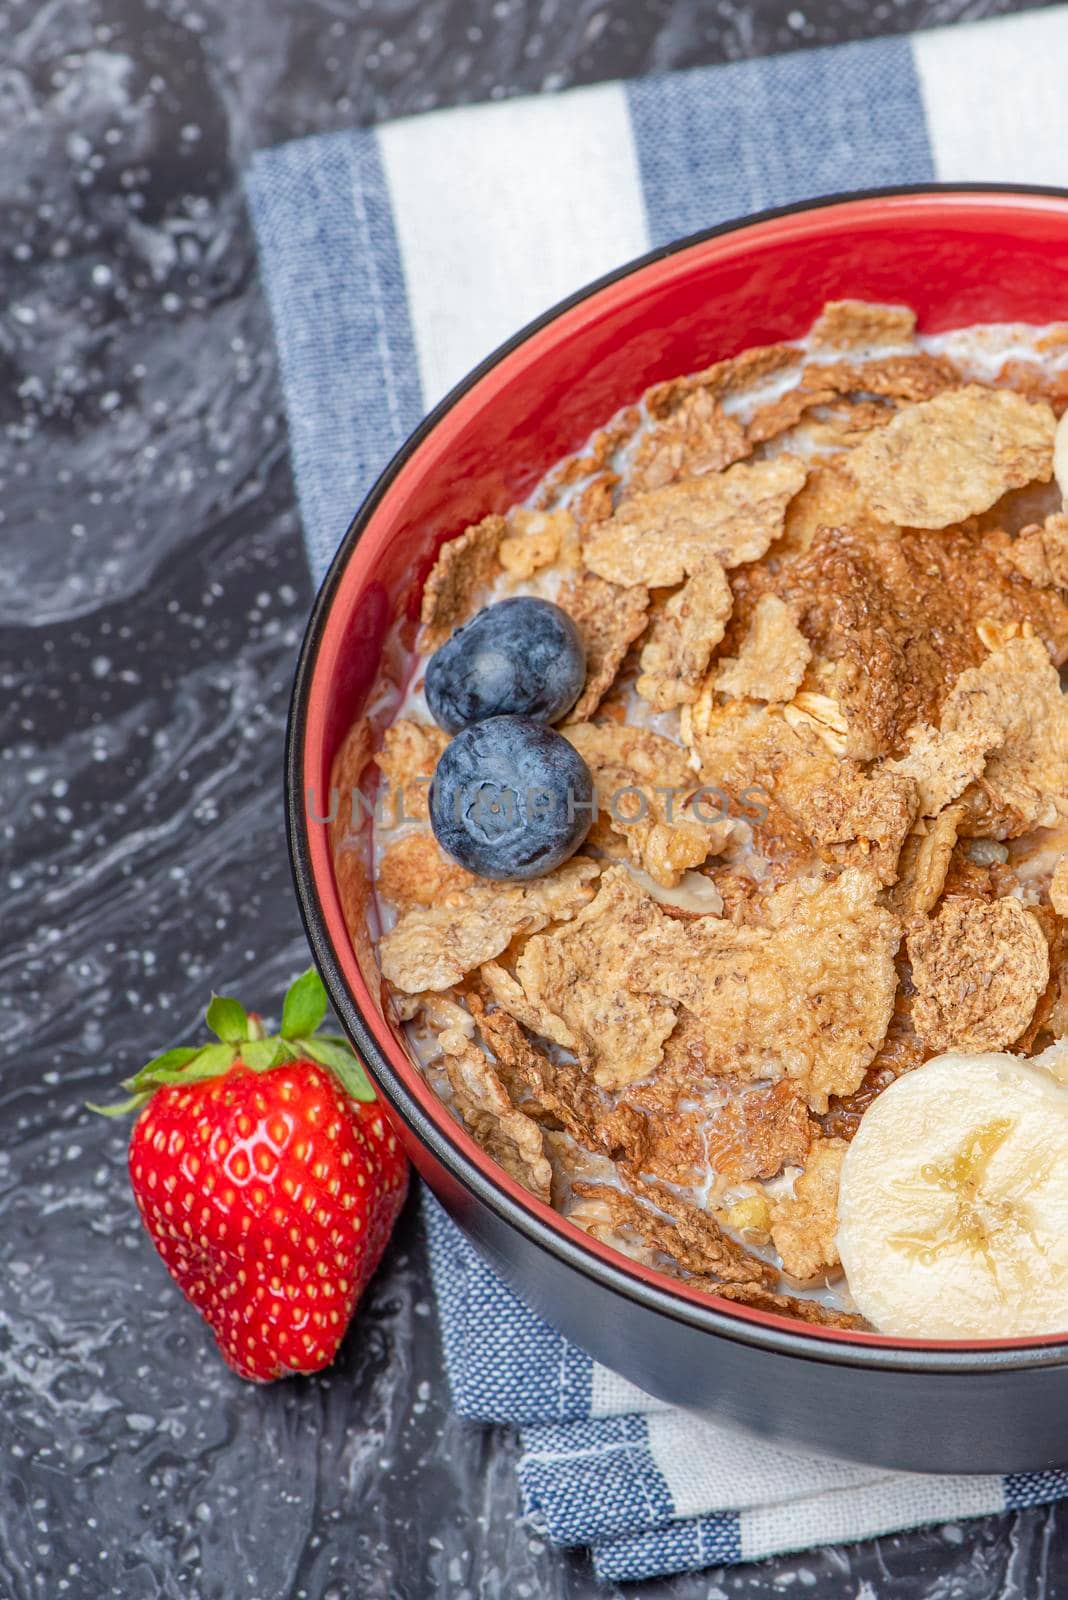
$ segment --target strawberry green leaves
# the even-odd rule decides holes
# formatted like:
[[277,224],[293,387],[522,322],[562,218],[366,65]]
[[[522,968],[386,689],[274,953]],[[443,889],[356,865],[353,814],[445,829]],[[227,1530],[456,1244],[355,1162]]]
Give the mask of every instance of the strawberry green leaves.
[[237,1043],[221,1041],[201,1048],[180,1048],[167,1051],[148,1063],[122,1085],[130,1094],[130,1100],[113,1107],[89,1107],[106,1115],[116,1116],[138,1109],[147,1102],[158,1088],[180,1082],[199,1082],[222,1076],[232,1068],[238,1056]]
[[291,985],[284,1000],[281,1030],[283,1036],[291,1039],[304,1038],[315,1033],[322,1023],[326,1014],[328,1002],[325,988],[315,968],[310,968]]
[[116,1118],[127,1115],[142,1108],[149,1096],[140,1094],[131,1096],[125,1100],[108,1106],[101,1105],[93,1102],[86,1102],[86,1108],[96,1114],[111,1118]]
[[241,1050],[241,1060],[250,1069],[257,1072],[267,1071],[287,1059],[282,1039],[278,1037],[263,1037],[249,1041]]
[[249,1037],[249,1017],[243,1005],[234,998],[213,994],[212,999],[207,1009],[205,1020],[209,1029],[216,1034],[220,1041],[230,1043],[242,1042]]
[[169,1050],[156,1057],[143,1068],[138,1076],[151,1072],[166,1073],[177,1073],[202,1052],[198,1047],[178,1047]]
[[371,1102],[376,1094],[347,1041],[339,1035],[318,1033],[328,1008],[327,993],[314,967],[297,978],[285,995],[280,1034],[266,1036],[258,1018],[233,997],[213,995],[206,1013],[206,1024],[218,1041],[199,1047],[176,1047],[156,1056],[123,1084],[130,1098],[116,1106],[93,1106],[89,1109],[114,1117],[140,1109],[160,1087],[178,1082],[197,1083],[224,1076],[238,1064],[254,1072],[265,1072],[285,1062],[312,1061],[329,1070],[352,1100]]
[[[164,1083],[177,1081],[185,1068],[202,1054],[202,1050],[195,1047],[176,1047],[163,1052],[148,1063],[132,1078],[123,1081],[123,1087],[130,1091],[130,1098],[115,1105],[105,1106],[90,1103],[87,1108],[101,1115],[117,1117],[138,1109],[145,1103],[154,1089]],[[151,1081],[151,1089],[145,1087]]]
[[356,1101],[370,1102],[376,1098],[374,1090],[366,1076],[362,1065],[352,1052],[346,1041],[339,1037],[318,1036],[301,1041],[304,1053],[314,1061],[330,1070],[350,1097]]

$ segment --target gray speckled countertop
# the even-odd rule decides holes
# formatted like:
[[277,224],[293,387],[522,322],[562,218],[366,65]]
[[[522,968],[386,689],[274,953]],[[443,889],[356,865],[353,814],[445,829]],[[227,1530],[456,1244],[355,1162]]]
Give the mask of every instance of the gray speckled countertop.
[[[580,1600],[600,1594],[583,1559],[549,1550],[518,1521],[510,1436],[459,1424],[448,1412],[421,1241],[410,1208],[337,1366],[319,1379],[256,1390],[230,1377],[142,1235],[124,1181],[124,1133],[82,1109],[155,1050],[191,1033],[212,983],[267,1011],[305,957],[284,846],[280,793],[281,743],[290,676],[311,593],[298,533],[271,337],[237,176],[251,149],[279,138],[449,104],[1014,10],[1005,0],[754,0],[633,0],[81,0],[0,0],[0,802],[2,1119],[0,1123],[0,1600],[294,1600],[423,1600]],[[1068,1516],[1041,1510],[652,1586],[644,1595],[689,1600],[815,1591],[823,1600],[1046,1599],[1068,1592]]]

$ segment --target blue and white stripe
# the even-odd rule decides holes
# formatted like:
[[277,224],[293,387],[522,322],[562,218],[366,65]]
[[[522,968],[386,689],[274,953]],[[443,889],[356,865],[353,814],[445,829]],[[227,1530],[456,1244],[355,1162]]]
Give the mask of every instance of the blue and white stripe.
[[[256,155],[246,184],[279,350],[299,497],[312,569],[320,577],[358,504],[387,460],[441,395],[519,326],[591,279],[670,239],[763,208],[843,190],[930,180],[1068,183],[1068,6],[992,22],[453,111],[299,142]],[[934,1479],[799,1460],[669,1410],[570,1345],[500,1283],[427,1196],[426,1215],[446,1364],[457,1410],[469,1419],[517,1424],[523,1432],[519,1474],[528,1514],[558,1543],[593,1545],[596,1568],[606,1579],[640,1578],[1068,1497],[1068,1473]]]

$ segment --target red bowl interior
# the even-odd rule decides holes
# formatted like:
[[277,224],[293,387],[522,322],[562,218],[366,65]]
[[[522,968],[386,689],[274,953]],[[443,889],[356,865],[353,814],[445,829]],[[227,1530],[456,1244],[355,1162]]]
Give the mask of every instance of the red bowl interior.
[[[525,496],[546,470],[652,383],[691,371],[756,344],[802,336],[826,299],[849,297],[909,303],[925,333],[986,321],[1068,321],[1068,194],[1031,191],[934,190],[823,203],[721,230],[660,252],[556,309],[506,346],[446,399],[388,470],[352,526],[325,587],[327,602],[309,631],[310,662],[300,738],[302,795],[326,796],[335,753],[377,678],[384,639],[396,617],[416,614],[423,581],[439,545],[470,523]],[[460,1171],[469,1162],[520,1206],[604,1261],[683,1300],[708,1307],[709,1298],[596,1242],[530,1195],[491,1162],[438,1101],[379,1009],[356,961],[335,882],[327,829],[301,817],[313,897],[339,973],[380,1049],[408,1092],[452,1148]],[[868,1343],[892,1348],[965,1349],[1036,1347],[1061,1341],[1046,1339],[979,1342],[903,1341],[836,1330],[813,1331],[792,1320],[724,1302],[713,1303],[732,1318],[807,1334],[820,1342]]]

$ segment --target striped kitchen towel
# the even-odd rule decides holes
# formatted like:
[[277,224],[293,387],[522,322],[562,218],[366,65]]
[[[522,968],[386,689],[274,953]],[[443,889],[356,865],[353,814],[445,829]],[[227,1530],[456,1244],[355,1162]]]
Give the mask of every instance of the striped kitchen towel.
[[[1068,8],[1056,7],[992,22],[458,110],[298,142],[256,155],[246,183],[280,356],[295,472],[310,562],[318,578],[375,476],[429,408],[497,343],[581,284],[672,238],[758,209],[848,189],[939,180],[1068,183]],[[521,1427],[520,1480],[528,1514],[558,1543],[591,1546],[597,1571],[617,1581],[729,1562],[1068,1497],[1068,1473],[950,1479],[889,1473],[794,1457],[662,1407],[567,1343],[501,1284],[426,1195],[426,1219],[449,1378],[458,1410],[466,1417]]]
[[424,1188],[423,1210],[451,1393],[458,1413],[472,1420],[518,1424],[522,1449],[517,1469],[526,1513],[547,1537],[560,1544],[591,1546],[595,1569],[602,1578],[623,1581],[763,1557],[1068,1498],[1068,1471],[950,1477],[902,1473],[800,1456],[707,1423],[657,1401],[571,1344],[536,1315],[495,1275]]

